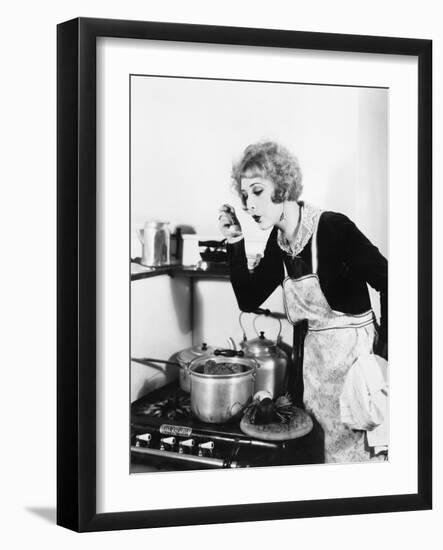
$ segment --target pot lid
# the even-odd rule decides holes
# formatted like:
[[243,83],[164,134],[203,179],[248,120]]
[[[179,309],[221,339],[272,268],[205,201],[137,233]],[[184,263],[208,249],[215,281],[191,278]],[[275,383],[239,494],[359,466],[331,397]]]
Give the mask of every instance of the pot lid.
[[266,338],[263,331],[260,331],[260,336],[254,339],[248,340],[242,343],[242,347],[249,353],[255,356],[264,355],[274,355],[277,350],[277,346],[275,341]]
[[187,364],[197,357],[213,354],[215,348],[206,344],[204,341],[203,343],[185,349],[181,351],[177,354],[177,358],[179,362],[187,363]]

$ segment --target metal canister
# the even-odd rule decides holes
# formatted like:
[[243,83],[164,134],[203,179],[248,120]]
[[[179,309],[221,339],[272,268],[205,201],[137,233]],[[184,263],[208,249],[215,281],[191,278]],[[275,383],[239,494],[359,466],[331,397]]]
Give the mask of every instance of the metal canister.
[[169,222],[165,222],[153,220],[145,222],[144,228],[138,231],[138,235],[142,246],[142,257],[141,264],[152,267],[167,265],[170,263],[170,237]]

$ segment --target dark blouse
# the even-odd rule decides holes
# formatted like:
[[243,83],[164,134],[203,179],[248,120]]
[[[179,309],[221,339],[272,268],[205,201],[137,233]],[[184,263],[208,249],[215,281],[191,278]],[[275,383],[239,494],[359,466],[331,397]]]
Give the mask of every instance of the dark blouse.
[[[379,332],[379,346],[387,344],[387,305],[388,271],[387,261],[381,253],[345,215],[333,212],[323,212],[319,221],[317,235],[318,275],[321,288],[331,308],[338,311],[350,314],[359,314],[369,310],[371,305],[366,282],[380,293],[381,313]],[[267,242],[263,258],[253,272],[249,272],[245,252],[244,240],[227,245],[231,282],[241,311],[252,311],[258,308],[283,281],[285,275],[283,261],[289,276],[296,278],[312,272],[311,239],[297,257],[293,258],[281,249],[277,242],[278,229],[274,227]]]

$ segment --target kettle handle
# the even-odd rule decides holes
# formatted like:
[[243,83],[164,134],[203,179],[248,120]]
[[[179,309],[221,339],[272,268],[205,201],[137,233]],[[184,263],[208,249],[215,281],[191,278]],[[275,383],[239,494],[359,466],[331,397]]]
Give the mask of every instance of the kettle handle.
[[243,341],[247,341],[246,331],[245,330],[244,326],[242,322],[242,316],[246,313],[242,311],[241,310],[239,317],[239,323],[242,330],[243,336]]
[[[278,344],[280,337],[282,329],[282,324],[280,319],[276,317],[273,318],[277,321],[278,321],[279,325],[279,329],[278,334],[276,339],[276,343]],[[258,318],[258,316],[257,314],[254,318],[253,323],[253,327],[258,337],[260,334],[256,326],[256,322]]]
[[[242,330],[243,336],[243,341],[247,340],[246,332],[244,326],[242,322],[242,316],[246,313],[252,313],[256,315],[257,316],[261,314],[263,314],[266,316],[271,316],[271,313],[269,309],[266,309],[258,308],[250,312],[247,312],[241,311],[239,317],[239,323]],[[254,323],[254,328],[257,333],[257,330],[255,326],[255,320]],[[281,328],[281,322],[280,324],[280,330],[279,334],[280,336]]]

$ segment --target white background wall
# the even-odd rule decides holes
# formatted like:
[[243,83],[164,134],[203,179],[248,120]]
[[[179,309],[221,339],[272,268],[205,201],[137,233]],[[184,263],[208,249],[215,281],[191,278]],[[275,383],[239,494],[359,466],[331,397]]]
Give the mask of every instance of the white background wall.
[[[192,336],[190,298],[190,280],[183,278],[172,278],[166,275],[134,281],[131,285],[131,358],[151,358],[167,360],[174,360],[177,352],[192,345]],[[131,402],[178,377],[179,372],[178,368],[171,365],[154,364],[148,365],[132,361],[130,382],[131,392]]]
[[[225,526],[208,526],[77,535],[54,526],[55,488],[55,29],[56,23],[79,15],[101,17],[295,29],[299,30],[434,38],[435,152],[442,150],[443,40],[439,3],[433,0],[394,2],[376,1],[359,4],[344,0],[308,2],[293,1],[255,2],[224,1],[217,3],[199,1],[150,3],[92,0],[70,0],[57,4],[43,0],[37,3],[28,1],[9,4],[3,9],[1,113],[2,127],[2,196],[0,217],[3,265],[1,273],[2,340],[1,351],[2,378],[1,407],[3,451],[1,455],[1,544],[7,548],[21,548],[42,543],[47,548],[95,548],[99,545],[111,548],[134,545],[152,548],[194,548],[196,537],[216,548],[247,546],[262,548],[278,545],[309,548],[371,549],[375,546],[404,548],[425,546],[434,550],[441,545],[442,500],[440,468],[435,468],[435,507],[434,511],[240,524]],[[441,400],[442,386],[440,345],[442,296],[437,283],[434,294],[435,374],[435,464],[442,464]],[[441,155],[435,154],[435,282],[441,274],[441,220],[442,192],[440,182],[443,176]]]

